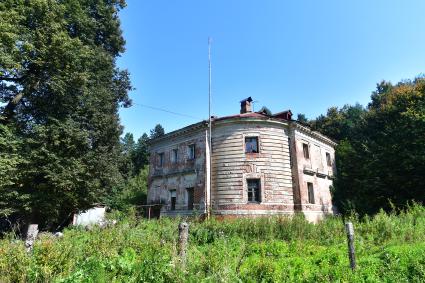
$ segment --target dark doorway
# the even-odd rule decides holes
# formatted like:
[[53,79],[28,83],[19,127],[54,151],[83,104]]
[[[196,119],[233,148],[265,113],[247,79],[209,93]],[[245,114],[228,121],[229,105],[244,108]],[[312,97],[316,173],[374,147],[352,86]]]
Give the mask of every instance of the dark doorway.
[[193,188],[189,188],[185,189],[187,190],[187,201],[188,199],[187,205],[187,209],[189,210],[193,210],[194,206],[194,188],[192,187]]

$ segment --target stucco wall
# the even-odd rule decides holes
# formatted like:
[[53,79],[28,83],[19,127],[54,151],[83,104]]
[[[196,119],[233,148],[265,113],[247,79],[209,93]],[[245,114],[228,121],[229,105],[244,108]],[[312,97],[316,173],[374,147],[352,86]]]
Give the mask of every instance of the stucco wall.
[[[186,211],[188,206],[188,197],[187,188],[194,188],[194,210],[197,211],[203,211],[204,207],[205,171],[205,130],[201,129],[181,136],[173,138],[169,138],[151,145],[150,150],[149,191],[148,189],[148,203],[155,204],[159,203],[164,204],[161,214],[174,214],[178,212],[191,214],[193,211]],[[176,211],[170,211],[170,190],[176,190]],[[195,159],[190,159],[188,155],[188,146],[195,143]],[[174,148],[178,150],[178,157],[177,162],[173,162],[172,157]],[[163,165],[159,166],[159,154],[164,153]]]
[[[333,212],[330,190],[335,172],[334,149],[335,143],[323,136],[294,122],[269,119],[243,118],[245,119],[226,119],[213,123],[212,140],[211,206],[213,214],[226,216],[249,215],[291,214],[301,210],[310,221],[316,221],[328,213]],[[161,215],[176,215],[193,214],[188,208],[188,197],[187,188],[194,188],[194,210],[203,213],[205,208],[206,164],[207,129],[205,125],[194,129],[190,128],[170,134],[164,138],[151,144],[148,202],[154,204],[160,203],[164,204]],[[260,183],[260,200],[248,202],[248,192],[247,179],[258,179]],[[259,153],[245,153],[245,137],[258,137]],[[177,195],[175,210],[170,212],[170,190],[175,190]],[[191,160],[187,157],[189,144],[196,144],[196,158]],[[307,183],[313,183],[315,203],[309,203]],[[303,154],[303,143],[308,144],[310,157],[306,159]],[[178,161],[174,164],[171,159],[173,149],[178,149]],[[159,166],[158,153],[164,153],[163,165]],[[328,166],[326,160],[326,151],[330,154],[332,165]]]
[[[308,220],[315,221],[324,217],[324,215],[333,213],[333,208],[330,187],[333,182],[332,178],[335,173],[335,153],[333,145],[324,139],[319,139],[311,134],[311,130],[301,127],[293,127],[290,134],[291,138],[291,150],[293,158],[294,193],[294,199],[295,209],[303,212]],[[314,203],[309,203],[308,192],[308,187],[307,183],[313,183]],[[309,149],[309,158],[304,158],[303,144],[307,144]],[[331,166],[328,166],[325,153],[329,153],[331,160]]]
[[[266,121],[245,121],[218,123],[214,125],[212,139],[212,197],[213,213],[218,214],[262,214],[293,213],[293,192],[288,141],[288,129],[286,123],[274,123]],[[257,203],[249,203],[247,196],[247,178],[257,178],[261,180],[261,201]],[[245,153],[245,137],[258,137],[259,153]]]

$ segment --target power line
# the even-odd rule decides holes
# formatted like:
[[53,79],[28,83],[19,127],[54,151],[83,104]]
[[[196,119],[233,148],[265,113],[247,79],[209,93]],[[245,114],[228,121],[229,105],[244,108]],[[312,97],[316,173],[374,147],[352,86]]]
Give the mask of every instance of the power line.
[[133,102],[133,105],[141,106],[146,108],[150,108],[151,109],[168,113],[176,115],[190,118],[200,120],[204,120],[201,118],[197,117],[186,114],[184,114],[176,112],[161,108],[152,106]]

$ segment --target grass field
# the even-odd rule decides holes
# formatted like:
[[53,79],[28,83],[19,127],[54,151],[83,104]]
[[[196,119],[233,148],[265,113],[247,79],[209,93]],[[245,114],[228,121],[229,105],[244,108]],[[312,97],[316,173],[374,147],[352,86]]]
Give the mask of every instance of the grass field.
[[0,282],[425,282],[425,207],[414,205],[404,212],[386,214],[382,212],[372,218],[351,217],[355,228],[355,243],[358,268],[354,273],[349,267],[346,237],[342,217],[331,217],[315,225],[306,222],[302,216],[287,218],[280,217],[218,221],[214,220],[201,222],[194,219],[188,220],[190,224],[190,234],[186,268],[182,269],[177,254],[178,224],[181,219],[139,220],[130,213],[125,215],[116,213],[109,216],[119,220],[117,225],[104,229],[96,228],[90,231],[78,228],[64,230],[64,237],[57,239],[47,234],[41,235],[31,254],[26,253],[23,241],[15,239],[12,233],[0,240]]

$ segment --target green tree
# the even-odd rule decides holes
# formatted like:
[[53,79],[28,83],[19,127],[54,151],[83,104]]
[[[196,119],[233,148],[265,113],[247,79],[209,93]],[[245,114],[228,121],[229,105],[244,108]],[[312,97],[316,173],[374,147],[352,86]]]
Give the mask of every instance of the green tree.
[[131,176],[135,175],[135,167],[134,169],[133,159],[135,154],[136,144],[132,133],[126,133],[124,137],[121,140],[121,172],[125,178],[129,178]]
[[0,219],[7,218],[13,214],[21,210],[28,210],[29,206],[21,206],[25,203],[29,196],[20,192],[21,186],[20,180],[22,177],[20,167],[24,164],[25,160],[21,154],[22,140],[19,139],[8,126],[0,125],[0,177]]
[[127,179],[125,183],[117,189],[114,196],[108,201],[108,205],[115,209],[125,210],[133,206],[141,205],[146,203],[147,198],[148,182],[148,173],[149,171],[148,166],[144,166],[136,175],[131,177]]
[[153,128],[150,132],[150,139],[154,139],[162,136],[165,134],[165,131],[163,127],[159,124],[157,124],[154,129]]
[[387,82],[379,83],[376,91],[372,93],[372,100],[366,110],[359,106],[346,106],[340,110],[332,109],[327,116],[323,116],[316,120],[316,127],[332,137],[341,140],[336,152],[337,164],[337,175],[334,191],[334,200],[342,211],[347,211],[353,209],[361,213],[376,213],[382,208],[389,210],[394,206],[402,208],[410,201],[425,203],[425,194],[423,193],[422,176],[425,169],[425,78],[418,78],[413,81],[404,81],[394,86]]
[[[23,141],[18,154],[26,161],[19,164],[19,180],[12,180],[10,186],[18,189],[19,195],[31,196],[21,203],[21,207],[31,207],[31,214],[23,210],[17,212],[48,228],[66,218],[73,210],[86,208],[95,202],[101,202],[107,199],[113,187],[123,181],[118,162],[121,152],[119,139],[121,132],[118,114],[118,106],[128,107],[131,103],[127,94],[131,87],[127,71],[118,69],[116,65],[116,57],[124,51],[124,41],[117,12],[125,6],[124,0],[103,1],[99,0],[78,1],[74,0],[55,1],[45,0],[26,1],[22,0],[5,0],[0,3],[0,102],[6,105],[0,108],[0,122],[10,128],[15,140]],[[8,147],[1,147],[2,154],[13,149],[10,142]],[[6,133],[1,134],[10,141]]]
[[148,165],[149,161],[149,157],[148,144],[149,139],[148,135],[145,133],[138,139],[133,156],[133,164],[136,175],[144,166]]
[[303,124],[304,124],[308,125],[309,123],[309,121],[305,115],[306,114],[298,113],[297,116],[297,121]]

